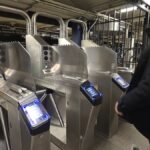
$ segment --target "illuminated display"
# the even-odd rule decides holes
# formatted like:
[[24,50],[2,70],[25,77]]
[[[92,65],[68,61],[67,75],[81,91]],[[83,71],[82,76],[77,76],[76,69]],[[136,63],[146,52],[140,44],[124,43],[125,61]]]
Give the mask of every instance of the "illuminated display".
[[89,93],[91,97],[94,97],[98,95],[97,91],[92,87],[90,87],[86,89],[88,93]]
[[120,88],[122,89],[120,90],[126,91],[129,86],[129,83],[124,80],[119,74],[116,73],[112,75],[112,79],[115,84]]
[[49,119],[49,115],[45,111],[42,106],[39,100],[35,99],[37,100],[35,100],[32,102],[23,106],[22,107],[25,114],[29,122],[32,127],[35,127],[41,124]]
[[85,82],[81,84],[80,89],[81,91],[87,98],[92,104],[93,105],[95,106],[101,104],[103,95],[101,92],[97,91],[97,90],[94,86],[93,84],[88,81],[85,81]]
[[127,84],[122,78],[118,78],[116,79],[122,86],[126,86]]

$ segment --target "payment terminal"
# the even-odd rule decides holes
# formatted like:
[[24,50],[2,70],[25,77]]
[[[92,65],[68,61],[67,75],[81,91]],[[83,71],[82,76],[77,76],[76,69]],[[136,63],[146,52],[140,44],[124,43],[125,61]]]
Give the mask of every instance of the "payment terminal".
[[85,82],[81,84],[80,89],[84,96],[85,95],[87,98],[92,104],[93,105],[95,106],[101,104],[102,102],[102,100],[103,94],[96,89],[92,83],[91,84],[88,80],[86,81]]
[[28,127],[30,132],[32,135],[37,134],[40,132],[45,130],[45,131],[49,129],[50,123],[50,117],[49,115],[42,104],[41,103],[39,99],[35,98],[24,102],[24,101],[20,103],[20,108],[19,108],[23,116],[25,122]]
[[122,91],[126,91],[128,89],[129,85],[129,83],[124,80],[119,74],[115,73],[113,73],[112,76],[112,80]]
[[19,85],[17,85],[1,79],[0,82],[0,99],[4,100],[4,102],[1,106],[7,113],[7,114],[6,118],[8,122],[8,126],[5,127],[8,128],[9,133],[6,134],[9,140],[8,144],[11,149],[12,150],[50,150],[50,131],[49,133],[50,127],[50,116],[44,107],[41,102],[37,97],[34,92],[27,89]]

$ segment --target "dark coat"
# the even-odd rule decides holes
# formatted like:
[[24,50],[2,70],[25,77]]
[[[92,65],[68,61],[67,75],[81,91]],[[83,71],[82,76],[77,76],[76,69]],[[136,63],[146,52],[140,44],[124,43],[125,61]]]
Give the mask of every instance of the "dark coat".
[[133,76],[126,94],[119,100],[118,110],[124,114],[124,118],[129,122],[133,124],[143,135],[149,139],[150,139],[150,96],[150,48],[148,49],[146,49],[141,55],[137,66],[135,72]]

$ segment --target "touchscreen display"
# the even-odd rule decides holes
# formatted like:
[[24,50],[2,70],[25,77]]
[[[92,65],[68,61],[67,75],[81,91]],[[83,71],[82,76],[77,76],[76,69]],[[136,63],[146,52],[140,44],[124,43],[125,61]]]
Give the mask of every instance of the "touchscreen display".
[[129,83],[124,80],[119,74],[115,73],[113,74],[112,75],[112,80],[121,90],[126,91],[129,86]]
[[25,114],[29,122],[32,127],[35,127],[41,124],[49,119],[49,115],[47,113],[43,108],[39,100],[34,100],[34,101],[30,103],[23,106],[22,107]]
[[123,86],[126,86],[127,84],[122,78],[118,77],[116,80]]
[[85,82],[81,84],[80,89],[81,91],[87,98],[92,104],[93,105],[95,106],[101,104],[102,100],[103,94],[96,89],[92,83],[87,80],[86,82],[85,80]]
[[94,97],[98,95],[98,93],[93,87],[89,87],[86,89],[88,93],[91,97]]

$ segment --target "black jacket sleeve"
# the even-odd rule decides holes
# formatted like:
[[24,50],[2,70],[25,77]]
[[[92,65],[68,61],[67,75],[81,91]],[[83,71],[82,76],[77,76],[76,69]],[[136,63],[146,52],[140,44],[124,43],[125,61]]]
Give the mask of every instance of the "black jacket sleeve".
[[123,114],[128,115],[131,113],[136,111],[140,109],[143,109],[149,105],[150,107],[150,57],[148,61],[147,61],[143,75],[140,81],[136,87],[130,91],[117,102],[119,102],[118,109],[121,112],[123,112]]

